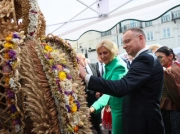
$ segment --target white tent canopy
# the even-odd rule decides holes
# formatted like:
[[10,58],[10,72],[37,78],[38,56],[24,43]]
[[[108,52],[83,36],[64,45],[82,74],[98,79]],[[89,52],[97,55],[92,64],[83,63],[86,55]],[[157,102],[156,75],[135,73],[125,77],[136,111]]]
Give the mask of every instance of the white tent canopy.
[[[45,17],[46,22],[47,26],[47,30],[46,33],[52,33],[66,39],[76,40],[84,33],[89,30],[104,31],[108,30],[121,21],[126,19],[149,20],[156,18],[164,13],[168,10],[180,4],[180,0],[50,0],[46,1],[42,0],[38,0],[39,6]],[[99,5],[105,8],[97,8],[98,3],[103,4],[102,1],[104,1],[105,5]],[[102,10],[104,13],[101,14]],[[108,2],[108,7],[106,4]]]

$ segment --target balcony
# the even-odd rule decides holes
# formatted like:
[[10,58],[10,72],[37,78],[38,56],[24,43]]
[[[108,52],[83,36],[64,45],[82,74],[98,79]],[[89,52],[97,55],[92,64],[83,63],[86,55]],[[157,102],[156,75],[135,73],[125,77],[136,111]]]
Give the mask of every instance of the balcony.
[[152,21],[147,21],[149,22],[145,22],[145,27],[153,26],[152,25]]
[[166,15],[165,15],[161,17],[161,23],[170,22],[171,21],[170,16],[170,14]]
[[129,24],[123,26],[123,27],[120,28],[120,33],[124,32],[125,31],[130,28],[143,28],[142,23],[143,22],[137,22]]
[[109,30],[110,31],[103,32],[101,33],[101,37],[102,37],[106,36],[111,35],[111,31]]
[[172,20],[175,20],[180,19],[180,10],[172,12]]

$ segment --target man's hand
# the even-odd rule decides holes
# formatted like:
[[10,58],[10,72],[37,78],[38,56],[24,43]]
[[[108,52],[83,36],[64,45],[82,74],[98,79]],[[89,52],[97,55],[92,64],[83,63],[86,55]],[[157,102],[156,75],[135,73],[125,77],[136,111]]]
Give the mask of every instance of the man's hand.
[[96,96],[97,100],[101,95],[100,92],[96,92],[95,98]]
[[87,73],[86,72],[86,71],[83,66],[79,65],[79,72],[80,70],[79,74],[82,79],[85,79]]

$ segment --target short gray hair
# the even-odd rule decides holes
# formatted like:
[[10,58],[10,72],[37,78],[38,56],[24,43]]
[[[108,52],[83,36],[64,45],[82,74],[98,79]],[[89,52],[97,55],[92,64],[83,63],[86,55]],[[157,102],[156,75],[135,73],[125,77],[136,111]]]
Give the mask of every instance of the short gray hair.
[[141,28],[130,28],[126,30],[122,33],[124,34],[128,31],[131,31],[136,32],[144,36],[145,40],[146,38],[146,36],[144,32]]

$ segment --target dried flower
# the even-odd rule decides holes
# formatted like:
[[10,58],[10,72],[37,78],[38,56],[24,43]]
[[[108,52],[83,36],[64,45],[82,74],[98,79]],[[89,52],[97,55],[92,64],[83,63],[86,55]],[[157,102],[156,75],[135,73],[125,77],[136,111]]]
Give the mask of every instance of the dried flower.
[[76,100],[74,100],[74,104],[75,102],[79,110],[80,106],[80,103]]
[[5,83],[8,84],[9,84],[10,77],[9,79],[9,77],[5,77]]
[[65,105],[66,108],[68,113],[72,112],[71,111],[71,109],[69,105]]
[[13,38],[17,38],[20,39],[20,36],[16,33],[14,33],[13,36]]
[[71,110],[72,112],[76,112],[78,109],[76,104],[74,103],[72,103],[71,106]]
[[16,52],[14,50],[10,50],[8,53],[10,57],[10,58],[15,59],[16,57]]
[[6,41],[8,41],[8,42],[12,40],[12,38],[13,37],[10,36],[6,37]]
[[12,49],[13,48],[13,44],[8,42],[7,41],[4,45],[4,48],[7,48]]
[[10,73],[12,70],[10,65],[8,64],[2,67],[4,68],[2,69],[3,71],[3,73]]
[[12,104],[10,107],[12,113],[14,113],[16,114],[12,115],[14,116],[18,113],[15,113],[17,110],[15,105]]
[[53,50],[53,48],[51,46],[47,45],[45,45],[44,49],[48,52],[52,52]]
[[65,80],[66,78],[66,73],[62,71],[60,72],[59,72],[58,76],[61,81]]
[[7,90],[7,98],[14,98],[15,96],[14,97],[14,92],[10,90]]
[[9,59],[10,57],[8,53],[5,53],[4,56],[5,59]]
[[69,74],[67,74],[67,79],[72,79],[72,76]]

